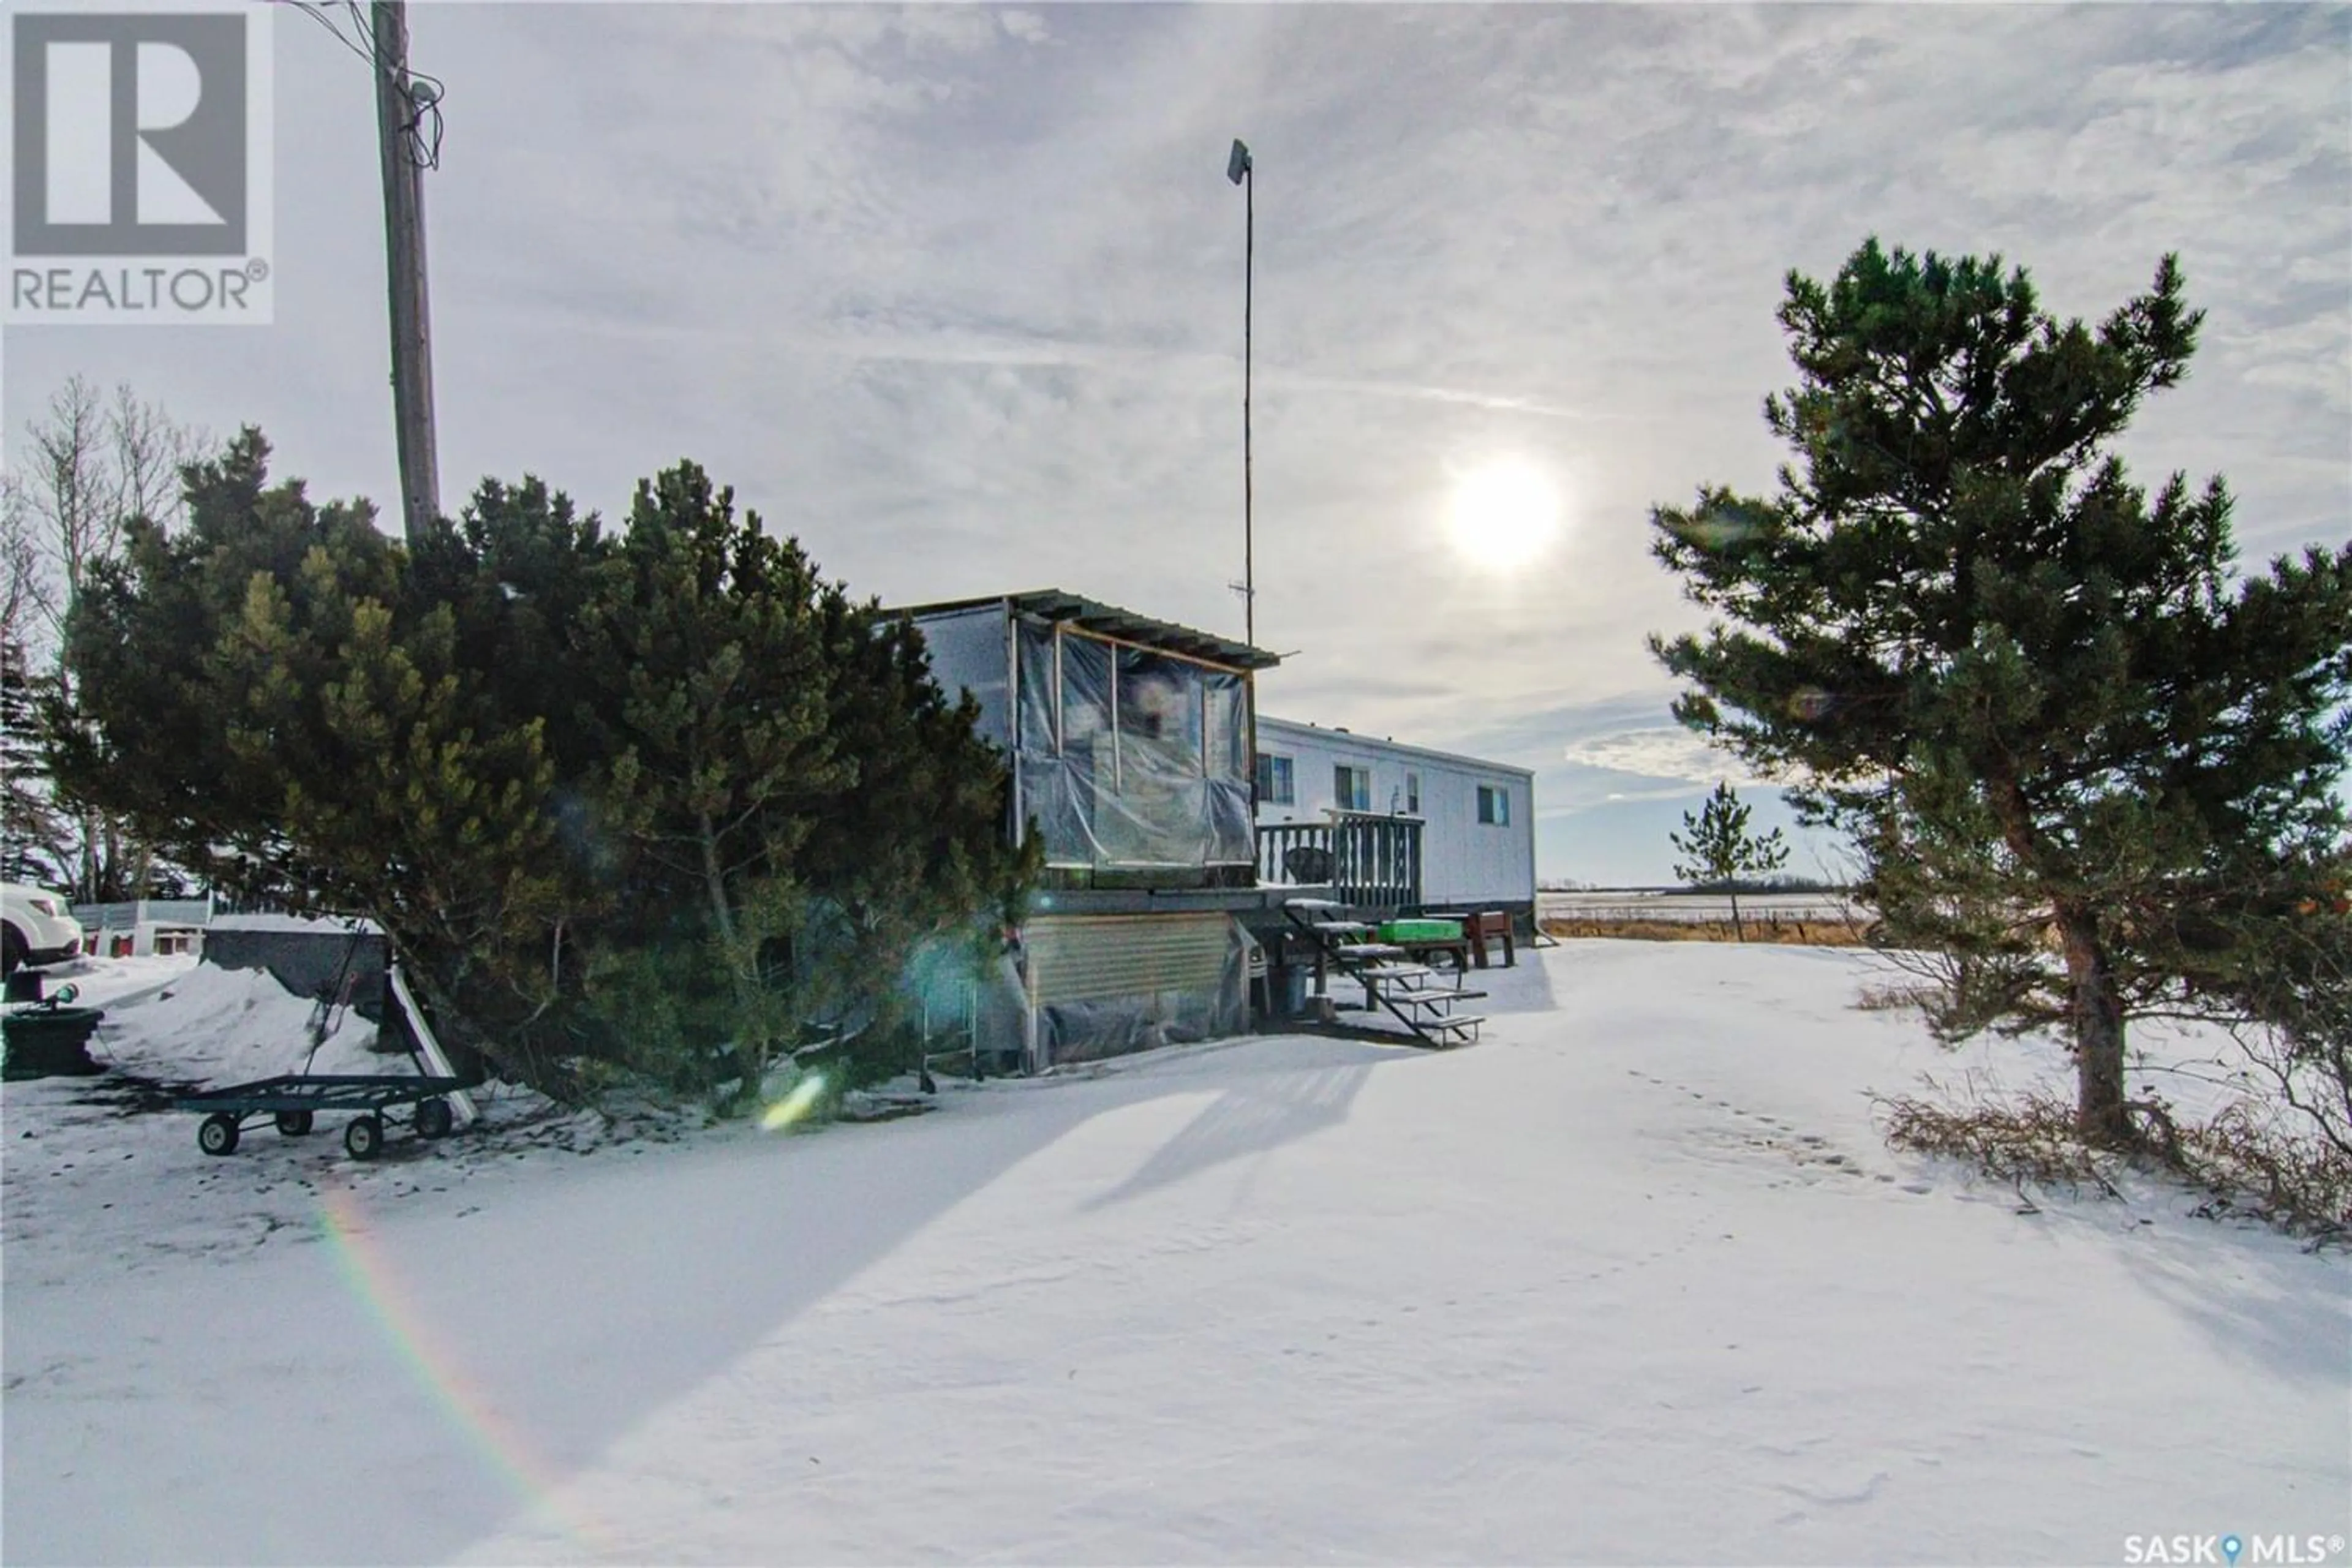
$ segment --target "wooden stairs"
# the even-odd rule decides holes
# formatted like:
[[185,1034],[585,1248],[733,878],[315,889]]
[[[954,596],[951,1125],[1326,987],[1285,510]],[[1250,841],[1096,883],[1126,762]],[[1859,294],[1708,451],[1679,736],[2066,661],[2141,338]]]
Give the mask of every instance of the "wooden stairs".
[[1423,1044],[1441,1049],[1476,1040],[1485,1016],[1453,1011],[1460,1003],[1486,997],[1486,992],[1464,989],[1465,973],[1455,969],[1451,986],[1441,984],[1435,968],[1414,961],[1405,949],[1374,941],[1376,927],[1347,917],[1348,907],[1328,900],[1297,899],[1285,901],[1286,920],[1312,942],[1328,965],[1364,986],[1366,1012],[1384,1009]]

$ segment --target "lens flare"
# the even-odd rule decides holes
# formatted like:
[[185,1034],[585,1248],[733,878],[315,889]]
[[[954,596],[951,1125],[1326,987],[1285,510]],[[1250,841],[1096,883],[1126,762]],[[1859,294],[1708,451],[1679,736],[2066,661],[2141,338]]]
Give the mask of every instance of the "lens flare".
[[1675,531],[1684,538],[1711,552],[1725,552],[1761,535],[1762,530],[1759,522],[1744,514],[1726,510],[1717,510],[1691,520]]
[[824,1092],[826,1084],[824,1073],[813,1072],[797,1081],[786,1095],[768,1107],[759,1120],[762,1131],[773,1131],[787,1128],[803,1121],[813,1112]]
[[1788,700],[1788,710],[1791,717],[1802,722],[1817,722],[1827,717],[1835,706],[1835,699],[1828,692],[1815,687],[1806,686],[1793,692]]
[[614,1540],[607,1527],[566,1493],[562,1473],[500,1408],[499,1400],[469,1372],[454,1324],[438,1322],[416,1298],[389,1252],[377,1242],[357,1199],[347,1191],[330,1188],[320,1194],[320,1232],[351,1296],[373,1321],[385,1343],[403,1361],[417,1388],[439,1409],[447,1426],[473,1448],[482,1466],[527,1510],[591,1552],[608,1552]]

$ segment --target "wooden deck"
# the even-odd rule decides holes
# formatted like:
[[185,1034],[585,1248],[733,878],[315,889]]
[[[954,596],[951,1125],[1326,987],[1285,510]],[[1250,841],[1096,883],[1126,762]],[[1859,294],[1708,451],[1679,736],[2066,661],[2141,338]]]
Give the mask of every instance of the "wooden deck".
[[1261,887],[1286,889],[1296,894],[1315,890],[1353,908],[1403,909],[1419,905],[1423,882],[1422,821],[1412,817],[1342,814],[1333,822],[1257,825],[1258,880]]

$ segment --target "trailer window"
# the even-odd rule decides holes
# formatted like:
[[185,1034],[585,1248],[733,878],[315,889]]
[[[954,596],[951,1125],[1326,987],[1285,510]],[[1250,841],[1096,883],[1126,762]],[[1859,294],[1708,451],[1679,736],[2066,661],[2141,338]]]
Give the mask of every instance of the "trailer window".
[[1367,811],[1370,810],[1370,777],[1369,768],[1337,763],[1335,767],[1335,805],[1340,810]]
[[1296,805],[1294,766],[1294,760],[1287,756],[1261,752],[1256,757],[1258,799],[1261,804],[1285,805]]

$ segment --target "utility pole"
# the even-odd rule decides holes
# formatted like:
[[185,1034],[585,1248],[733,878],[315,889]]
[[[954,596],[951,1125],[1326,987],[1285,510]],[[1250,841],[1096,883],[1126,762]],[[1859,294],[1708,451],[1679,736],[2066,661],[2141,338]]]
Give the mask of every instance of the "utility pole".
[[[1244,187],[1245,201],[1244,342],[1244,579],[1242,586],[1245,609],[1245,643],[1255,648],[1255,615],[1251,390],[1253,335],[1254,251],[1254,160],[1246,144],[1237,138],[1232,144],[1227,169],[1228,180]],[[1255,687],[1255,672],[1249,677],[1246,743],[1249,749],[1249,796],[1253,824],[1259,806]]]
[[1236,138],[1229,156],[1228,179],[1244,188],[1245,202],[1244,373],[1244,534],[1245,573],[1243,589],[1245,607],[1245,642],[1255,647],[1254,616],[1255,613],[1251,394],[1252,324],[1254,281],[1254,161],[1247,146]]
[[393,386],[404,534],[411,546],[418,542],[439,515],[422,179],[419,120],[432,106],[434,94],[409,76],[405,0],[373,0],[372,22],[385,223]]

